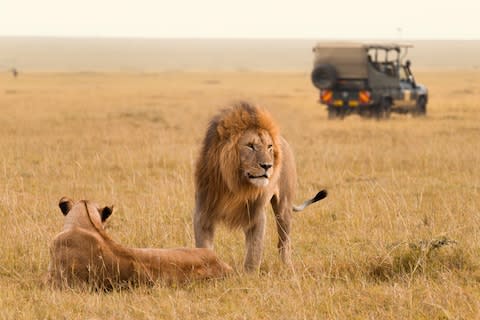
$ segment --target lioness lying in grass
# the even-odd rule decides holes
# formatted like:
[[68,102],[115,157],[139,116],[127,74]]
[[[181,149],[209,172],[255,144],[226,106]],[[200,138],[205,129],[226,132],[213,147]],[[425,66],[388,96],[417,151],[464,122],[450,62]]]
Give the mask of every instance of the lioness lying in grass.
[[112,213],[113,207],[100,208],[95,204],[86,200],[75,202],[65,197],[59,201],[59,206],[65,218],[63,230],[54,239],[51,248],[51,259],[48,278],[50,284],[59,288],[67,286],[71,287],[75,285],[91,286],[98,289],[106,289],[123,285],[152,284],[157,281],[170,283],[175,282],[184,282],[190,280],[216,278],[224,276],[233,271],[228,265],[219,260],[213,251],[208,249],[181,248],[171,249],[128,248],[114,241],[105,231],[103,224]]

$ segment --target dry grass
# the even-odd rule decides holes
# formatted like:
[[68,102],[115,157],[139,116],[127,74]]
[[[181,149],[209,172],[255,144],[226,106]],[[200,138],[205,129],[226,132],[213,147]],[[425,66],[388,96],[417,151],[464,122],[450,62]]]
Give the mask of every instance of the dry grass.
[[[480,138],[480,72],[431,72],[418,74],[418,81],[428,85],[431,92],[428,117],[417,118],[399,115],[388,121],[366,120],[353,116],[341,121],[327,121],[324,108],[316,104],[316,92],[305,73],[187,73],[127,74],[23,74],[16,80],[5,74],[0,75],[0,214],[2,253],[0,257],[0,316],[5,319],[60,318],[224,319],[281,319],[370,318],[389,319],[476,318],[480,313]],[[236,99],[247,99],[270,108],[296,153],[299,176],[298,201],[322,187],[329,188],[329,198],[295,217],[293,231],[294,267],[291,271],[281,265],[275,249],[276,238],[273,219],[269,219],[265,257],[260,276],[239,274],[224,281],[196,283],[180,288],[159,287],[102,293],[91,293],[74,290],[61,292],[42,287],[42,279],[47,268],[49,242],[61,228],[63,221],[56,202],[64,195],[116,205],[117,210],[111,218],[109,231],[115,239],[132,246],[174,247],[192,245],[193,166],[208,119],[218,109]],[[240,271],[244,248],[242,235],[221,229],[216,240],[218,254]]]

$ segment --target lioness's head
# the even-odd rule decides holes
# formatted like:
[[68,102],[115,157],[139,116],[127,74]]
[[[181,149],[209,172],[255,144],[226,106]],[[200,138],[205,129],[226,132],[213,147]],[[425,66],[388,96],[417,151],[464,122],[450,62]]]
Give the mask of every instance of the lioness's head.
[[108,206],[101,208],[96,204],[87,200],[83,200],[76,202],[67,197],[62,197],[59,202],[59,207],[62,213],[65,217],[65,221],[64,228],[75,226],[88,229],[95,228],[98,230],[103,230],[104,226],[103,225],[113,211],[113,206],[108,207]]
[[204,144],[204,157],[200,160],[197,172],[197,179],[201,180],[202,172],[216,172],[214,166],[218,166],[218,171],[222,179],[230,190],[237,192],[243,190],[263,188],[269,185],[279,171],[281,162],[281,153],[280,138],[277,127],[267,110],[242,102],[232,108],[224,110],[215,117],[210,124]]

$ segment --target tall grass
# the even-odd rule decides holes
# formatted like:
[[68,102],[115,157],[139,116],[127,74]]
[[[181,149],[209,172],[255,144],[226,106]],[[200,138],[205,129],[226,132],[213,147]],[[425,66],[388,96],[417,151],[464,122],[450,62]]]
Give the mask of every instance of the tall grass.
[[[0,233],[2,246],[0,262],[0,314],[3,319],[61,318],[76,319],[95,318],[194,319],[198,318],[267,319],[381,318],[388,319],[476,318],[480,313],[480,169],[480,72],[431,71],[419,74],[417,80],[429,86],[431,96],[426,119],[395,114],[390,121],[365,120],[353,115],[342,121],[327,121],[324,108],[316,103],[316,92],[309,82],[308,75],[300,73],[207,73],[169,72],[153,74],[22,74],[16,80],[5,74],[0,75]],[[194,283],[181,287],[140,288],[103,294],[75,290],[55,291],[41,285],[49,260],[48,245],[63,223],[57,203],[62,195],[116,206],[108,228],[112,237],[128,246],[163,247],[192,246],[193,167],[208,120],[217,110],[238,99],[246,99],[267,107],[277,120],[284,135],[295,149],[299,180],[297,198],[299,202],[325,186],[330,197],[295,217],[292,235],[294,250],[292,269],[283,267],[276,252],[276,234],[273,219],[268,220],[266,251],[259,275],[246,275],[241,270],[244,248],[242,234],[221,228],[216,238],[216,252],[239,272],[227,280]]]

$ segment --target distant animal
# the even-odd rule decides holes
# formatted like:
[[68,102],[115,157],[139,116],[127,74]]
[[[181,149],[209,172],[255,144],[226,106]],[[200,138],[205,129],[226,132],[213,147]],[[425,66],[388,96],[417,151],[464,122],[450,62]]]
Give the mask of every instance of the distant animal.
[[261,264],[266,220],[265,207],[270,201],[274,211],[279,239],[278,248],[282,261],[287,264],[291,264],[291,245],[290,236],[292,211],[301,211],[309,205],[327,196],[327,191],[323,190],[299,206],[293,205],[297,176],[293,153],[288,143],[279,133],[277,126],[268,112],[264,109],[245,102],[241,102],[231,108],[223,110],[210,121],[196,165],[195,176],[196,202],[193,221],[196,246],[202,248],[213,248],[214,236],[217,224],[221,222],[234,229],[241,228],[245,234],[246,248],[244,267],[247,271],[256,271]]
[[18,70],[16,68],[12,68],[11,70],[12,74],[15,78],[18,76]]
[[163,249],[139,248],[128,248],[112,240],[104,228],[104,223],[113,211],[113,207],[101,207],[87,200],[75,202],[68,198],[64,197],[59,201],[59,206],[65,218],[63,230],[54,239],[50,249],[51,258],[48,275],[48,283],[57,288],[80,286],[106,290],[119,286],[126,286],[159,282],[170,283],[201,279],[218,278],[228,275],[232,270],[230,266],[221,261],[212,250],[207,249],[189,248]]

